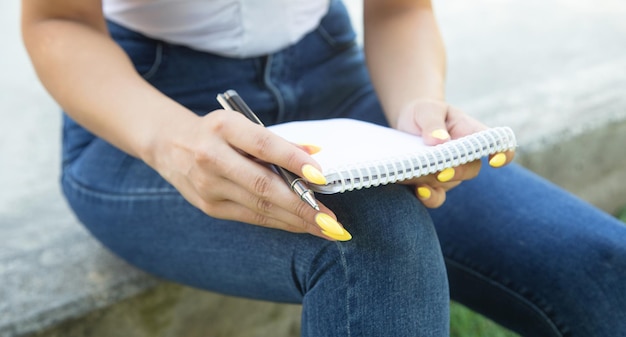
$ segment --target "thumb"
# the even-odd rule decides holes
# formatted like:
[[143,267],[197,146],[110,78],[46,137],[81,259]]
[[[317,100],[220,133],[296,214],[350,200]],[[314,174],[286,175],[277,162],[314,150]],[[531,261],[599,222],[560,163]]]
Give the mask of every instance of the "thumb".
[[445,128],[445,122],[441,128],[439,125],[433,125],[429,127],[424,129],[423,139],[426,144],[430,145],[434,145],[446,142],[451,138],[449,132]]
[[448,106],[442,102],[432,102],[435,104],[420,104],[418,108],[420,109],[419,113],[414,114],[414,122],[420,129],[422,138],[427,145],[434,145],[444,143],[451,139],[451,137],[448,131],[446,122]]

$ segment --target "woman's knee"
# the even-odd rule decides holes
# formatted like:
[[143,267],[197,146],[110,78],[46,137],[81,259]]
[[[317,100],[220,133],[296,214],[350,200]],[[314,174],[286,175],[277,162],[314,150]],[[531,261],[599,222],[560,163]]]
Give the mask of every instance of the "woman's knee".
[[[354,236],[350,241],[329,243],[311,261],[304,290],[305,317],[320,317],[331,306],[337,309],[334,318],[340,321],[345,318],[351,332],[374,331],[384,328],[379,335],[403,335],[425,331],[439,331],[443,335],[447,335],[449,295],[446,271],[436,234],[431,221],[424,208],[406,187],[399,186],[386,186],[323,199]],[[393,327],[381,323],[381,317],[394,317]]]
[[388,250],[397,249],[406,253],[428,246],[438,246],[436,234],[431,218],[425,208],[408,187],[400,185],[388,185],[375,188],[355,191],[344,194],[330,196],[325,199],[327,204],[337,215],[339,220],[353,235],[354,242],[372,247],[377,245],[382,250]]
[[359,268],[371,271],[383,268],[386,273],[398,273],[419,274],[429,272],[444,277],[445,269],[437,235],[429,214],[409,188],[399,185],[388,185],[324,198],[324,202],[337,214],[339,220],[353,235],[352,240],[338,244],[336,254],[340,254],[345,263],[360,264]]

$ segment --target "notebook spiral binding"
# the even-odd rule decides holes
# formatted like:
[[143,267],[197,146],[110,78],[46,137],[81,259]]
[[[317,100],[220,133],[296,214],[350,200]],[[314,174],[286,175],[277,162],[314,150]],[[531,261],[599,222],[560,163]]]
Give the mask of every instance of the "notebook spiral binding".
[[514,149],[516,145],[515,135],[509,127],[497,127],[482,131],[461,139],[453,140],[446,143],[430,147],[428,151],[421,151],[413,155],[408,155],[400,157],[385,158],[371,162],[358,164],[347,167],[340,168],[333,172],[326,172],[334,178],[329,184],[340,184],[340,192],[356,190],[383,185],[421,176],[432,174],[443,170],[447,168],[461,165],[495,153]]

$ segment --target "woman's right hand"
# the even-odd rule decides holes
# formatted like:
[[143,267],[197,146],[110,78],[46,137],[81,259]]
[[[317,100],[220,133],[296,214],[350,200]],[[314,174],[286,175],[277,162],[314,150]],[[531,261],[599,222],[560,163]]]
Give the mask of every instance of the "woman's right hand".
[[336,221],[334,213],[320,203],[321,212],[315,210],[299,198],[282,179],[263,163],[273,163],[314,182],[323,180],[318,164],[303,150],[261,126],[232,111],[216,110],[188,125],[187,132],[180,132],[162,144],[166,147],[159,147],[157,153],[163,154],[155,158],[155,167],[163,177],[173,184],[190,203],[210,216],[299,233],[305,232],[322,237],[346,241],[350,236]]
[[[76,121],[90,131],[128,154],[142,159],[175,186],[190,203],[210,216],[296,232],[307,232],[321,237],[347,240],[350,236],[337,222],[334,214],[321,204],[321,212],[315,211],[290,190],[280,177],[254,159],[274,163],[302,176],[303,167],[314,173],[317,164],[303,151],[242,116],[231,111],[218,110],[204,117],[199,117],[163,94],[140,77],[128,56],[109,36],[100,1],[96,0],[22,0],[22,31],[25,45],[40,79],[57,103]],[[308,179],[316,179],[309,174]]]

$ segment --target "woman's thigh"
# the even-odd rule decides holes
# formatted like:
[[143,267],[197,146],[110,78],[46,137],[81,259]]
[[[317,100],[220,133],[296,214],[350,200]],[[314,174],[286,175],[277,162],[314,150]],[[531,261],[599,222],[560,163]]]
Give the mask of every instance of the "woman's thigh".
[[[79,219],[92,234],[110,250],[137,267],[158,276],[187,285],[228,294],[279,301],[298,302],[303,295],[293,280],[292,260],[306,261],[307,257],[297,256],[310,251],[306,246],[323,248],[329,242],[306,235],[291,234],[288,239],[285,232],[209,217],[187,202],[175,189],[146,164],[126,154],[98,138],[84,149],[81,156],[64,170],[62,181],[64,193],[71,207]],[[302,249],[296,250],[298,244]]]
[[485,165],[476,180],[465,182],[450,192],[444,206],[431,212],[440,238],[449,273],[452,297],[527,336],[615,336],[623,334],[626,328],[626,228],[622,223],[559,188],[517,165],[495,170]]

